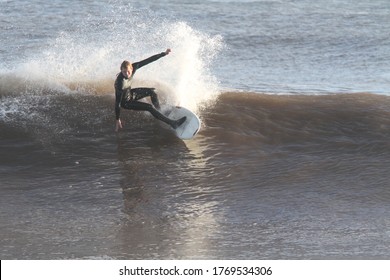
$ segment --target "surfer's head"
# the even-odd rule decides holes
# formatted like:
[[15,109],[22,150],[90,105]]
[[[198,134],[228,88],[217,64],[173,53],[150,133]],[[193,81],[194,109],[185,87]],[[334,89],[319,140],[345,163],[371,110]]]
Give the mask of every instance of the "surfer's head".
[[122,74],[125,78],[129,78],[132,74],[133,70],[132,64],[128,61],[126,60],[122,62],[120,69]]

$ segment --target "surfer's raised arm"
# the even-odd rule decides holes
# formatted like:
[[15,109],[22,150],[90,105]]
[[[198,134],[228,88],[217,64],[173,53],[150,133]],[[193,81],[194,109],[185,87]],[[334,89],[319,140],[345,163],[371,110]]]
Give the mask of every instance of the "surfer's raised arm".
[[[166,51],[152,56],[139,62],[131,63],[127,60],[123,61],[120,67],[121,72],[117,76],[115,83],[115,109],[116,119],[115,132],[122,128],[122,123],[120,119],[120,109],[122,108],[140,111],[148,111],[156,118],[170,125],[171,127],[176,128],[186,121],[186,117],[181,118],[178,120],[172,120],[159,112],[160,108],[159,100],[154,88],[148,88],[144,87],[140,88],[131,88],[131,86],[134,75],[138,69],[167,55],[172,51],[169,47]],[[150,97],[153,104],[137,101],[139,100],[146,97]]]

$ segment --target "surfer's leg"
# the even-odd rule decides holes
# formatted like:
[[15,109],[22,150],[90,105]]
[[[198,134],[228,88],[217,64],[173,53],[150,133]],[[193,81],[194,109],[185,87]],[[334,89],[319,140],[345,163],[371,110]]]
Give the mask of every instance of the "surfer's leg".
[[154,106],[157,110],[160,110],[160,106],[157,94],[156,93],[154,88],[150,88],[140,87],[142,88],[137,88],[131,89],[132,95],[133,93],[134,100],[138,100],[146,97],[150,97],[152,102]]
[[125,109],[130,109],[140,111],[147,111],[151,113],[155,118],[168,124],[174,128],[176,128],[182,124],[186,119],[186,117],[184,117],[178,120],[172,120],[165,116],[154,108],[151,104],[146,103],[137,101],[133,101],[131,102],[127,102],[124,106]]

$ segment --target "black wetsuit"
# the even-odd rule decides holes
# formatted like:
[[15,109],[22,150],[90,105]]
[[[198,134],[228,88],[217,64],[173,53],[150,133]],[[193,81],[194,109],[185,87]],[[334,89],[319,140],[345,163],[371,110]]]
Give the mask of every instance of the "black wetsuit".
[[[117,77],[115,83],[115,93],[116,97],[115,106],[116,119],[118,120],[120,117],[120,111],[121,107],[127,109],[143,111],[148,111],[156,118],[174,127],[178,125],[176,121],[171,120],[158,111],[160,107],[157,95],[154,90],[154,88],[146,88],[144,87],[131,89],[131,85],[132,81],[134,75],[138,69],[165,56],[166,54],[164,51],[139,62],[132,63],[133,70],[131,77],[127,78],[120,72]],[[137,101],[146,97],[150,97],[154,107],[148,103]]]

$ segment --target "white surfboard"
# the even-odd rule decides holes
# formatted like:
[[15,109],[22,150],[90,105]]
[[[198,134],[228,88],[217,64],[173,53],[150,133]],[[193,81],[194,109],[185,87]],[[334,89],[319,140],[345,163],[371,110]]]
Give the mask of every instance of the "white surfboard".
[[199,131],[201,126],[201,122],[198,116],[189,110],[183,107],[176,106],[176,107],[169,108],[167,117],[174,120],[177,120],[185,116],[186,116],[186,121],[181,125],[178,128],[174,129],[175,133],[179,138],[184,140],[188,140],[194,137]]

